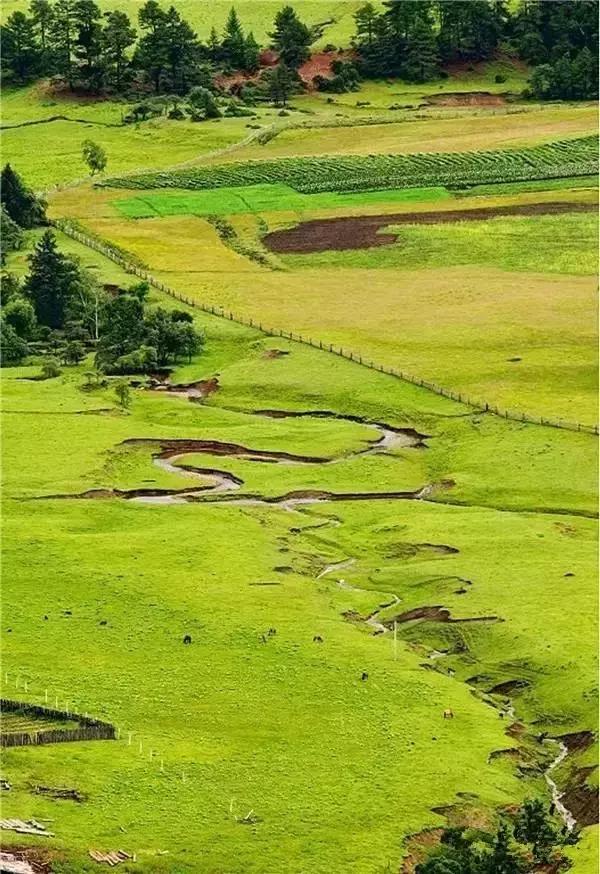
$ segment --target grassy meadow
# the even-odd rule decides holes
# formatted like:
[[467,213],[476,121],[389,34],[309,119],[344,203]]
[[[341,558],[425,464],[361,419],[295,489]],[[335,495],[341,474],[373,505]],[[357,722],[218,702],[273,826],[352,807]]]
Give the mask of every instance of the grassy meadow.
[[[57,874],[98,871],[90,849],[136,854],[118,870],[146,874],[380,874],[403,871],[411,837],[453,823],[492,827],[526,798],[551,799],[544,773],[557,754],[556,740],[584,731],[597,740],[597,435],[502,418],[321,350],[186,307],[152,287],[150,304],[187,309],[206,338],[203,350],[168,374],[174,386],[212,379],[217,389],[201,401],[133,385],[129,408],[118,405],[113,378],[91,389],[85,382],[94,357],[40,380],[41,356],[1,370],[4,550],[1,695],[88,714],[116,725],[119,739],[3,749],[3,816],[47,823],[53,838],[2,832],[5,845],[41,849]],[[522,91],[529,71],[501,59],[423,86],[374,82],[346,95],[307,94],[296,97],[285,120],[272,108],[257,108],[260,126],[277,125],[278,134],[261,147],[244,117],[203,123],[160,119],[123,127],[124,103],[66,98],[42,85],[5,91],[4,155],[34,188],[47,189],[50,215],[115,246],[180,294],[274,328],[333,344],[474,398],[519,412],[594,425],[597,421],[597,189],[594,175],[488,184],[301,193],[288,181],[198,190],[95,186],[83,173],[80,141],[91,136],[108,150],[107,177],[187,166],[211,173],[215,165],[280,157],[435,153],[524,148],[593,134],[598,110],[586,103],[445,106],[429,101],[438,94]],[[265,235],[310,221],[382,215],[379,232],[397,234],[387,245],[292,254],[270,252]],[[580,793],[579,842],[563,849],[575,874],[597,870],[597,830],[592,826],[596,744],[570,751],[553,775],[567,800]],[[298,1],[297,12],[310,23],[331,19],[318,43],[349,44],[357,2]],[[57,229],[58,245],[103,284],[127,288],[135,276]],[[176,4],[202,35],[224,21],[231,2]],[[240,0],[241,23],[263,40],[280,2]],[[4,269],[24,278],[38,228],[7,259]],[[34,792],[36,785],[77,788],[83,801],[54,799]],[[489,218],[446,221],[445,212],[490,209]],[[162,466],[158,454],[174,441],[192,441]],[[540,214],[494,215],[495,209],[538,208]],[[5,0],[3,16],[24,7],[24,0]],[[125,0],[117,6],[133,15],[138,3]]]
[[[53,819],[53,848],[64,872],[91,870],[87,847],[122,847],[138,855],[132,870],[324,871],[341,863],[369,873],[398,863],[407,834],[444,821],[429,808],[460,803],[456,793],[471,793],[486,811],[544,789],[538,779],[521,780],[502,758],[489,760],[491,751],[514,746],[498,713],[460,680],[485,671],[491,684],[525,674],[532,687],[517,701],[517,716],[561,733],[590,727],[594,718],[588,678],[594,673],[581,622],[593,622],[594,522],[578,513],[594,511],[592,475],[595,438],[463,414],[464,407],[316,350],[266,339],[255,332],[203,315],[207,354],[173,374],[173,380],[219,375],[220,390],[204,405],[138,390],[129,413],[116,410],[111,389],[81,392],[83,365],[52,381],[28,382],[36,367],[4,370],[6,562],[3,661],[5,693],[39,701],[44,694],[117,723],[121,741],[6,751],[5,768],[15,787],[4,804],[5,815]],[[184,462],[229,471],[244,480],[236,499],[318,487],[340,492],[405,490],[452,476],[458,485],[431,502],[349,500],[294,509],[229,505],[208,494],[201,504],[157,508],[118,500],[43,500],[99,487],[183,487],[188,481],[152,466],[149,451],[121,445],[129,437],[158,438],[201,437],[337,460],[327,465],[285,465],[188,455]],[[408,623],[395,652],[389,636],[372,638],[372,629],[343,615],[368,616],[394,594],[398,612],[441,600],[457,618],[496,615],[499,619],[456,628],[469,648],[432,673],[419,666],[440,636],[435,623]],[[268,419],[253,411],[273,407],[292,411],[319,409],[412,427],[428,434],[426,449],[396,449],[389,455],[359,455],[378,436],[373,426],[337,419]],[[30,795],[29,784],[76,785],[87,799],[81,805]],[[543,638],[529,618],[540,597],[547,603]],[[320,575],[328,564],[352,559],[356,563],[345,572]],[[555,480],[545,495],[537,487],[552,471]],[[248,826],[236,820],[252,810],[258,821]],[[435,544],[456,549],[455,555],[436,555]],[[281,358],[264,357],[270,347],[289,352]],[[265,646],[260,637],[271,626],[278,632]],[[466,596],[454,591],[462,578],[470,581]],[[43,587],[29,570],[43,565]],[[457,716],[450,724],[441,718],[448,705]],[[499,463],[507,470],[502,483],[495,481]],[[182,648],[183,634],[192,633],[193,646]],[[35,655],[42,650],[53,653],[43,664]],[[562,515],[547,513],[562,500]]]

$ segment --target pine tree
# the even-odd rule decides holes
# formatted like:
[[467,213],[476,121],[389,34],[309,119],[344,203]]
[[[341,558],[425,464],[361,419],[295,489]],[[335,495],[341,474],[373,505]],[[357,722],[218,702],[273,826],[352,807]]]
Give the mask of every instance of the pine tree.
[[354,42],[359,50],[368,50],[372,48],[375,36],[375,27],[378,15],[372,3],[367,3],[358,9],[354,15],[355,25],[355,33]]
[[12,168],[10,164],[6,164],[0,178],[0,198],[3,206],[10,218],[22,228],[27,229],[46,223],[45,202],[34,194],[30,189],[26,187],[21,178]]
[[286,6],[276,14],[274,22],[274,30],[270,35],[273,42],[273,46],[279,53],[280,61],[287,66],[295,69],[302,65],[310,56],[311,33],[308,27],[300,21],[294,9],[290,6]]
[[97,91],[101,87],[103,78],[102,51],[103,44],[100,7],[92,0],[76,0],[72,9],[76,35],[74,45],[74,55],[78,65],[78,73],[85,88]]
[[47,53],[48,45],[48,36],[50,31],[54,16],[53,8],[49,0],[31,0],[29,10],[33,21],[39,32],[40,43],[40,47],[43,54]]
[[437,42],[431,21],[423,17],[418,17],[412,24],[408,36],[405,52],[400,71],[403,78],[413,82],[421,83],[429,81],[435,77],[439,68],[439,57],[437,51]]
[[237,69],[244,68],[245,62],[245,37],[238,16],[234,7],[231,7],[226,23],[222,45],[222,53],[223,59],[233,67]]
[[173,91],[180,94],[185,94],[189,89],[189,83],[195,79],[195,72],[200,54],[200,44],[196,34],[188,22],[184,20],[176,9],[172,5],[166,14],[164,22],[164,30],[160,33],[164,41],[166,61],[170,72],[170,84]]
[[214,62],[219,62],[222,58],[222,46],[216,29],[213,25],[210,32],[207,44],[208,57]]
[[103,54],[108,80],[119,92],[131,76],[130,64],[126,51],[134,44],[136,37],[136,33],[127,15],[123,12],[117,10],[106,14],[106,25],[103,32]]
[[48,230],[43,234],[29,258],[30,272],[25,283],[24,291],[33,305],[38,322],[58,330],[63,327],[70,298],[76,294],[81,281],[78,267],[73,261],[58,251],[54,234]]
[[255,38],[252,32],[249,32],[246,38],[244,48],[244,58],[243,69],[249,72],[254,72],[259,69],[260,61],[260,47]]
[[35,24],[33,19],[27,17],[23,12],[13,12],[8,18],[1,30],[2,36],[2,64],[4,68],[9,70],[22,82],[34,76],[39,70],[41,55],[41,48],[37,40]]
[[56,73],[65,77],[70,87],[74,88],[74,47],[76,36],[76,26],[74,14],[74,0],[57,0],[54,6],[54,15],[51,25],[49,35],[50,46],[52,51],[54,69]]
[[297,78],[297,74],[283,63],[281,63],[269,72],[269,94],[274,103],[277,105],[285,106],[289,97],[293,90]]
[[133,63],[144,72],[153,84],[156,93],[160,92],[163,75],[167,64],[166,47],[164,35],[166,17],[164,12],[155,0],[147,0],[138,13],[138,23],[144,34],[139,40],[134,53]]

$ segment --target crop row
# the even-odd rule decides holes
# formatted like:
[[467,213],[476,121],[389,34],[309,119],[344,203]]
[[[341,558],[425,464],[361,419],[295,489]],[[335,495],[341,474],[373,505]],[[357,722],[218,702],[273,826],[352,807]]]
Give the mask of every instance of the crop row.
[[284,183],[303,193],[326,191],[355,191],[394,187],[417,187],[442,185],[459,187],[494,182],[509,182],[594,174],[598,167],[598,137],[591,136],[515,150],[480,151],[461,153],[420,153],[405,155],[367,155],[304,157],[234,163],[210,167],[199,167],[143,174],[106,180],[101,184],[111,187],[134,189],[181,188],[201,190],[224,187]]

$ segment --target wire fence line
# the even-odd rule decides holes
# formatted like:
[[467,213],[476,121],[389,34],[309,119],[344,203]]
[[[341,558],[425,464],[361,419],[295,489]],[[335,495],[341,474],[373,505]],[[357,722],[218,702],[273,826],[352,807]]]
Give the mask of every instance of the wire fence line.
[[259,331],[268,336],[278,337],[329,352],[368,368],[391,376],[482,412],[489,413],[508,420],[598,435],[599,425],[589,425],[551,417],[534,416],[524,412],[512,411],[491,403],[472,398],[465,393],[452,391],[435,383],[379,363],[348,349],[278,328],[266,326],[260,321],[245,317],[220,307],[189,298],[157,279],[149,272],[133,263],[118,250],[83,233],[63,219],[55,219],[51,223],[66,235],[100,253],[122,267],[125,271],[138,277],[166,294],[190,307]]
[[12,668],[9,672],[4,665],[0,675],[1,694],[0,705],[2,712],[19,712],[43,719],[77,721],[81,725],[75,729],[32,729],[28,731],[11,732],[8,728],[0,733],[0,748],[53,743],[98,740],[117,741],[130,748],[131,753],[148,763],[148,767],[157,774],[187,783],[194,777],[190,770],[193,766],[184,762],[173,762],[168,748],[166,757],[161,750],[161,742],[152,741],[138,731],[123,729],[111,723],[89,715],[75,697],[63,691],[57,691],[25,677],[30,676],[28,671]]

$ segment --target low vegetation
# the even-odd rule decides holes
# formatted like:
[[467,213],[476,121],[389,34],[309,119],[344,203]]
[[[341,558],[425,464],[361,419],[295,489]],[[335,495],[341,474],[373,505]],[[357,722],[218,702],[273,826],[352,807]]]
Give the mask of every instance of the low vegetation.
[[284,183],[303,193],[323,191],[357,191],[387,188],[442,186],[459,188],[488,183],[499,183],[592,174],[598,171],[598,145],[596,137],[585,137],[527,149],[463,153],[433,154],[294,158],[206,167],[198,167],[170,172],[146,173],[119,179],[108,179],[103,184],[110,187],[139,188],[161,188],[166,187],[205,189],[233,186]]

